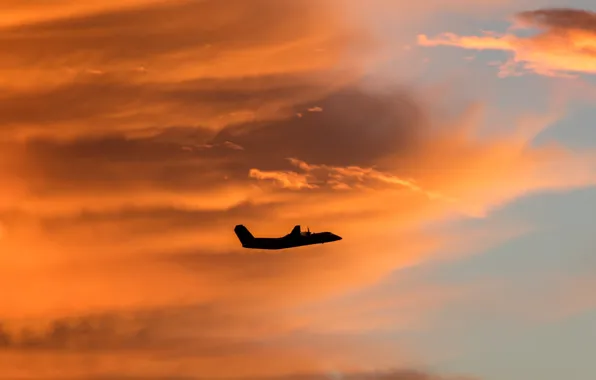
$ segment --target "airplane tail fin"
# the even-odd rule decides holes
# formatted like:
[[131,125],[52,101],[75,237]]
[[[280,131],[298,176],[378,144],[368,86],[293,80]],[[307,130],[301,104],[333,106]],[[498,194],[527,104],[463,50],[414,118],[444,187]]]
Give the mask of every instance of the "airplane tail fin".
[[234,231],[242,245],[247,245],[250,241],[254,239],[254,237],[244,225],[237,225],[234,229]]

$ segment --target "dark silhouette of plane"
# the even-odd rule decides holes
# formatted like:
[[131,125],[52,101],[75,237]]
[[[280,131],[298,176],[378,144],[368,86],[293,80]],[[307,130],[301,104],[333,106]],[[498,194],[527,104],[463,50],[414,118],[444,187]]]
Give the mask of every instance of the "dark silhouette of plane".
[[342,240],[341,237],[330,232],[311,233],[309,229],[307,232],[301,232],[300,225],[296,225],[289,234],[278,238],[255,238],[244,225],[236,225],[234,231],[244,248],[274,250],[284,249],[308,245],[327,243]]

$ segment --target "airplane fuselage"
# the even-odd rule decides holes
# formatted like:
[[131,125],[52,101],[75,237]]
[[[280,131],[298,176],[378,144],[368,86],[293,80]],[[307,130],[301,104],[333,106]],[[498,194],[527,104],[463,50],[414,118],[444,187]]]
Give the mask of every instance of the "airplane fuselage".
[[238,225],[235,229],[235,232],[244,248],[254,249],[277,250],[316,244],[322,244],[342,240],[341,237],[330,232],[308,233],[301,233],[298,226],[295,227],[292,233],[278,238],[257,238],[252,236],[246,227],[242,225]]
[[242,243],[243,248],[264,249],[268,249],[272,250],[289,248],[309,245],[329,243],[341,239],[334,238],[334,236],[325,235],[325,233],[315,233],[308,236],[300,236],[298,237],[286,236],[278,238],[254,238],[251,242]]

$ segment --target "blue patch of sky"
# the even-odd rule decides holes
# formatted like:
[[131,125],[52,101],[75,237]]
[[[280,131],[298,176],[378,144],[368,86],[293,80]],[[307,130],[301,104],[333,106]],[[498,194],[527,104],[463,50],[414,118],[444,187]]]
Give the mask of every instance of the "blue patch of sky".
[[[588,378],[596,372],[596,363],[593,359],[596,348],[596,310],[582,310],[565,318],[537,323],[523,317],[529,313],[540,319],[540,313],[558,312],[560,298],[552,300],[553,294],[564,290],[565,279],[596,277],[596,265],[594,225],[596,210],[596,188],[587,188],[560,194],[544,194],[520,199],[493,213],[488,220],[464,220],[451,227],[464,235],[466,229],[482,224],[489,226],[496,222],[525,221],[537,226],[536,231],[508,241],[478,254],[457,261],[410,269],[407,274],[421,282],[449,285],[457,284],[479,289],[478,296],[453,302],[433,316],[437,324],[426,332],[412,331],[408,336],[409,345],[427,357],[439,371],[463,372],[480,376],[484,380],[525,380],[538,377],[543,380],[576,379]],[[495,279],[500,286],[484,289],[483,285]]]
[[460,318],[462,328],[435,333],[427,338],[429,347],[445,349],[450,347],[461,352],[448,360],[436,362],[435,366],[441,370],[477,375],[484,380],[521,380],[534,379],[549,380],[572,379],[590,379],[596,371],[596,362],[593,357],[596,350],[596,310],[588,310],[571,318],[554,323],[532,326],[525,325],[521,326],[513,323],[499,323],[490,319],[471,321],[465,309],[458,314],[453,314],[448,318]]
[[596,107],[577,103],[569,106],[568,112],[568,116],[552,125],[548,128],[544,130],[532,140],[532,145],[536,146],[555,141],[573,149],[587,149],[596,147]]
[[436,280],[459,281],[466,278],[471,279],[488,275],[501,275],[509,278],[513,275],[524,277],[532,273],[540,274],[545,272],[552,273],[562,272],[577,273],[587,270],[596,276],[596,256],[593,249],[596,245],[596,236],[593,232],[596,226],[596,186],[560,193],[548,193],[536,194],[519,199],[494,212],[486,219],[463,219],[449,225],[448,230],[464,236],[467,229],[521,222],[536,227],[534,231],[508,241],[484,252],[447,265],[439,263],[441,270],[435,273]]

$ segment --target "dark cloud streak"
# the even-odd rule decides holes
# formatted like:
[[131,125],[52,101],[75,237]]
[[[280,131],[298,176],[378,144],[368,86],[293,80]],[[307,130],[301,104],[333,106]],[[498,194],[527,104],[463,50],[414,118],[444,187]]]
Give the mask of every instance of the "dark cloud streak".
[[[2,134],[23,133],[22,124],[33,131],[43,135],[47,126],[52,126],[56,135],[94,135],[147,128],[153,128],[159,132],[167,129],[168,125],[159,125],[163,115],[155,119],[155,110],[166,106],[171,113],[170,124],[178,120],[209,124],[221,116],[225,120],[234,120],[233,114],[244,112],[250,114],[249,119],[268,115],[263,110],[287,107],[296,99],[307,99],[318,96],[326,90],[317,86],[317,76],[290,75],[286,76],[264,76],[242,79],[199,79],[167,84],[135,83],[117,77],[89,75],[85,78],[54,88],[32,93],[8,93],[3,96],[0,108],[0,120],[4,125]],[[73,132],[69,126],[58,125],[66,122],[81,122],[83,127]],[[127,122],[132,122],[132,126],[126,127]]]
[[[207,128],[195,127],[173,127],[149,137],[139,138],[128,138],[120,134],[114,134],[103,137],[73,139],[61,142],[45,139],[32,139],[21,147],[25,162],[21,163],[24,175],[28,180],[30,193],[48,196],[58,192],[62,194],[83,191],[96,193],[139,188],[180,192],[210,189],[249,181],[249,170],[253,168],[264,170],[292,169],[287,157],[295,157],[313,164],[372,166],[380,159],[390,155],[408,156],[418,151],[430,137],[427,116],[414,98],[406,92],[399,91],[382,95],[366,93],[356,87],[348,87],[313,102],[294,107],[286,112],[295,116],[283,120],[255,123],[243,123],[228,127],[216,134]],[[298,117],[294,114],[313,105],[319,105],[324,111]]]
[[14,351],[94,352],[135,351],[154,352],[169,355],[194,355],[203,356],[233,354],[239,351],[250,351],[256,345],[249,339],[233,339],[226,336],[225,330],[240,326],[245,322],[244,318],[223,313],[208,305],[141,311],[127,313],[111,313],[78,317],[65,318],[52,321],[47,327],[34,329],[27,327],[14,331],[0,326],[0,349]]
[[[130,60],[149,60],[161,55],[178,52],[185,52],[190,48],[203,48],[197,57],[204,63],[216,60],[218,55],[227,50],[277,44],[304,36],[305,31],[317,26],[321,11],[312,0],[298,0],[290,2],[282,2],[267,0],[228,0],[224,2],[216,0],[199,1],[180,1],[164,3],[137,9],[111,11],[100,14],[87,15],[16,27],[5,31],[0,41],[0,50],[8,49],[23,62],[38,60],[46,62],[66,56],[83,53],[87,62],[104,62]],[[47,49],[37,49],[44,45]]]
[[591,32],[596,32],[596,12],[585,10],[569,8],[545,8],[534,10],[521,12],[516,14],[515,18],[520,21],[527,22],[534,26],[546,28],[573,29],[578,30],[583,30]]
[[259,151],[258,146],[267,146],[266,154],[255,157],[251,164],[263,170],[277,170],[282,160],[286,161],[284,167],[288,166],[286,158],[295,157],[310,163],[334,165],[373,165],[381,157],[399,152],[404,156],[416,151],[428,136],[428,116],[408,90],[398,90],[385,94],[377,94],[367,93],[355,86],[341,89],[324,98],[293,107],[296,113],[317,106],[322,108],[322,112],[306,112],[303,116],[275,122],[250,123],[224,128],[213,141],[233,140],[249,151]]

